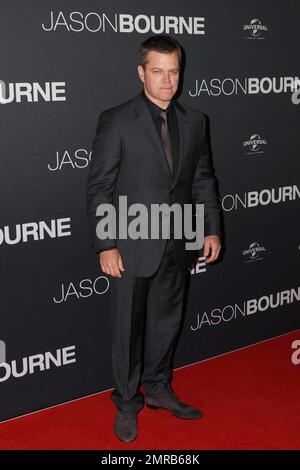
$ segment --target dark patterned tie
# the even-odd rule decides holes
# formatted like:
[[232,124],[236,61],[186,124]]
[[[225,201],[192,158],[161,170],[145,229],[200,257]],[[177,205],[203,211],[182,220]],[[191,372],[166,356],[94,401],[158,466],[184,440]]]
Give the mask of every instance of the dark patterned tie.
[[170,135],[168,126],[167,117],[167,111],[163,111],[159,113],[162,119],[161,130],[161,138],[165,152],[172,175],[173,173],[173,163],[172,148]]

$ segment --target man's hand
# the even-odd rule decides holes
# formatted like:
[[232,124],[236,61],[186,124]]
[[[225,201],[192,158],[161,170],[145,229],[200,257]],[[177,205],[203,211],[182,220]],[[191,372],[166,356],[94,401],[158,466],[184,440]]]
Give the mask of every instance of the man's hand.
[[[221,247],[221,241],[219,236],[217,235],[209,235],[204,237],[204,255],[206,258],[206,263],[209,263],[215,261],[218,257],[220,253]],[[211,249],[211,253],[208,257],[210,251]]]
[[99,260],[101,268],[103,272],[112,276],[122,278],[121,272],[119,271],[125,271],[121,257],[121,256],[117,248],[113,248],[115,249],[106,250],[102,252],[99,253]]

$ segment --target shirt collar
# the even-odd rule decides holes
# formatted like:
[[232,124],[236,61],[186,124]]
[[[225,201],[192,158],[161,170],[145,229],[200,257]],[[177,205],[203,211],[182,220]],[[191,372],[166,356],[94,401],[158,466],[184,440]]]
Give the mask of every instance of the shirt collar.
[[165,110],[154,103],[154,102],[149,99],[143,89],[143,91],[142,93],[145,101],[148,106],[153,119],[155,120],[159,118],[160,116],[160,112],[163,111],[167,111],[167,113],[169,113],[173,105],[173,101],[171,100],[168,106]]

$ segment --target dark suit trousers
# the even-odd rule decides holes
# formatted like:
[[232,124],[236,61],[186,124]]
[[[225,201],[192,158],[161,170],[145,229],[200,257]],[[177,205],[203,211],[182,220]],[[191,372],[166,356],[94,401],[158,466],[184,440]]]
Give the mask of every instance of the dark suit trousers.
[[166,241],[165,251],[157,271],[151,277],[134,277],[124,272],[122,279],[109,276],[111,284],[110,300],[111,304],[112,338],[112,361],[115,383],[115,387],[111,394],[111,398],[115,404],[118,410],[133,410],[138,411],[144,406],[144,396],[139,390],[141,383],[144,387],[145,394],[157,391],[171,382],[171,377],[173,366],[172,362],[176,344],[182,321],[184,298],[187,292],[188,280],[188,272],[180,271],[176,263],[172,237]]

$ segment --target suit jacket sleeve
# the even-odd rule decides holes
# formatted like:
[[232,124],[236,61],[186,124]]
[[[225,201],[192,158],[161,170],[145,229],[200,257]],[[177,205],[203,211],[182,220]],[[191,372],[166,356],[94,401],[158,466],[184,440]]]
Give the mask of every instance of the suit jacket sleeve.
[[87,211],[91,230],[92,242],[96,252],[109,249],[116,248],[117,244],[115,239],[99,239],[96,234],[96,226],[101,217],[96,215],[96,211],[99,204],[108,203],[113,205],[113,194],[121,160],[121,145],[120,136],[114,115],[111,110],[106,110],[100,114],[95,136],[92,145],[92,154],[86,188],[87,204]]
[[192,199],[194,204],[199,203],[204,204],[204,236],[211,235],[217,235],[221,236],[221,207],[217,190],[217,181],[214,175],[214,169],[212,165],[209,152],[206,118],[204,114],[203,119],[202,144],[200,148],[199,157],[193,182],[192,191]]

